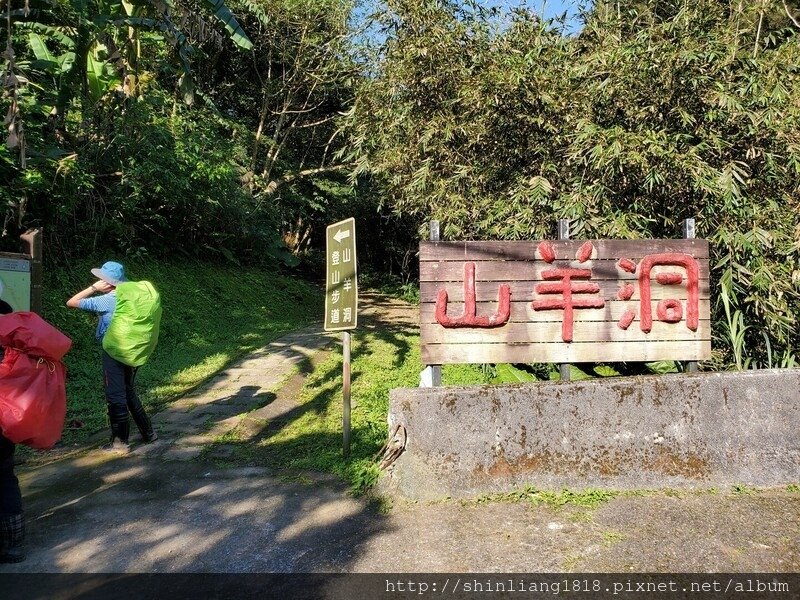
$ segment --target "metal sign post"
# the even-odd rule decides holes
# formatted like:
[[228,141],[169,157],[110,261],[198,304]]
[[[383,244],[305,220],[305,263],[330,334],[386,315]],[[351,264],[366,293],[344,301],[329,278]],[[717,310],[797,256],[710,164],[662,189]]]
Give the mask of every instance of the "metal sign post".
[[[683,223],[683,239],[695,239],[695,218],[686,218]],[[687,361],[685,365],[686,372],[693,373],[698,372],[698,361]]]
[[[442,385],[442,369],[441,365],[430,365],[431,369],[431,378],[433,387],[437,387]],[[437,220],[430,220],[430,241],[436,242],[440,241],[440,222]]]
[[351,435],[351,359],[350,355],[351,347],[351,337],[348,330],[343,333],[343,453],[346,458],[350,455]]
[[343,450],[346,457],[350,455],[351,422],[350,375],[350,353],[351,337],[349,331],[357,327],[357,306],[358,302],[355,227],[355,220],[351,218],[326,227],[326,283],[324,331],[343,331]]
[[[557,231],[559,240],[565,240],[570,239],[570,219],[558,219],[558,229]],[[559,366],[560,381],[569,381],[571,378],[571,367],[569,363],[561,363]]]

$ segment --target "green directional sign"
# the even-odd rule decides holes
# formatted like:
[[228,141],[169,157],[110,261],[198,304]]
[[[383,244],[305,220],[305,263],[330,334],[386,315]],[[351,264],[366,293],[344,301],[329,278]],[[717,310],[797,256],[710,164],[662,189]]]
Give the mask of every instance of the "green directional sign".
[[329,331],[337,331],[353,329],[357,327],[357,305],[358,301],[357,282],[355,223],[354,217],[326,227],[326,288],[324,330]]

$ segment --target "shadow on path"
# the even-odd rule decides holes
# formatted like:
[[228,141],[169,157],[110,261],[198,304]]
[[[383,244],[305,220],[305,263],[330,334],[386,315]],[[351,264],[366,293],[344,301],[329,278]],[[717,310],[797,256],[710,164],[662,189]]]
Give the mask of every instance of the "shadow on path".
[[[312,357],[333,342],[315,326],[282,337],[225,369],[205,385],[189,393],[152,418],[161,438],[153,444],[136,446],[130,455],[115,458],[95,449],[20,473],[27,516],[29,557],[24,563],[0,566],[1,572],[288,572],[347,569],[367,539],[388,529],[387,521],[366,500],[351,498],[344,483],[328,475],[310,474],[300,484],[262,467],[220,468],[202,460],[202,449],[216,438],[235,428],[245,414],[255,409],[272,410],[285,422],[301,416],[308,408],[298,406],[291,400],[276,403],[276,392],[293,373],[308,374],[313,368]],[[366,310],[381,311],[367,299]]]
[[0,572],[284,572],[327,570],[346,570],[366,539],[386,530],[386,521],[365,502],[348,496],[342,483],[321,477],[309,485],[286,481],[261,468],[216,469],[200,462],[172,462],[129,456],[98,463],[87,457],[56,469],[45,469],[26,478],[25,497],[29,531],[29,559],[22,564],[1,566]]

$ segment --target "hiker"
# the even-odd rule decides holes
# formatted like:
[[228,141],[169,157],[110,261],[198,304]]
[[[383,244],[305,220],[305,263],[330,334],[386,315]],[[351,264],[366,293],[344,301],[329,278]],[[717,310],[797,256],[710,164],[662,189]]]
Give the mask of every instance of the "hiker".
[[[14,471],[14,459],[15,445],[0,432],[0,563],[16,563],[25,560],[24,543],[25,532],[21,493],[19,483]],[[12,308],[7,302],[0,300],[0,314],[8,314],[12,312]],[[4,354],[4,350],[0,345],[0,360]]]
[[[156,440],[158,436],[135,391],[134,382],[137,368],[123,363],[110,355],[104,347],[102,351],[102,366],[106,399],[111,431],[111,438],[109,443],[102,447],[107,450],[125,452],[129,451],[129,412],[141,433],[143,442],[148,443]],[[107,261],[99,268],[91,269],[91,273],[98,278],[97,282],[75,294],[66,304],[70,307],[98,313],[99,319],[95,335],[101,345],[110,325],[117,305],[116,287],[127,281],[122,263]]]

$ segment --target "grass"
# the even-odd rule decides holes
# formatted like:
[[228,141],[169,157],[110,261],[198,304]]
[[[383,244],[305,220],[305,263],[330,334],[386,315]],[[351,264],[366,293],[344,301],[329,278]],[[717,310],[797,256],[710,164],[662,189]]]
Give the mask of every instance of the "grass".
[[601,533],[603,545],[606,547],[610,547],[626,539],[625,535],[618,532],[612,531],[605,531]]
[[[560,491],[540,490],[531,485],[526,485],[522,488],[510,491],[483,495],[471,500],[461,500],[462,504],[484,504],[494,502],[528,502],[535,506],[543,505],[551,508],[574,507],[581,509],[568,515],[573,522],[589,522],[593,520],[592,510],[616,498],[627,498],[659,496],[683,499],[688,496],[719,495],[721,491],[714,487],[707,488],[678,490],[673,488],[620,490],[616,489],[598,489],[592,488],[576,491],[565,489]],[[729,491],[733,497],[760,494],[770,488],[739,485],[733,485]],[[800,492],[800,486],[790,483],[785,489],[790,493]]]
[[[126,260],[122,257],[130,278],[150,280],[161,293],[163,312],[159,345],[150,360],[137,374],[137,388],[144,405],[151,410],[157,410],[216,374],[232,361],[291,330],[302,327],[322,316],[322,292],[301,279],[263,268],[243,268],[182,261]],[[73,347],[64,359],[67,369],[67,424],[76,423],[79,427],[65,429],[63,440],[65,444],[79,444],[95,433],[106,428],[106,412],[100,369],[100,347],[94,338],[96,319],[92,314],[65,307],[68,298],[94,281],[89,269],[102,263],[107,257],[98,257],[71,264],[68,269],[44,269],[44,317],[73,339]]]
[[[422,368],[418,329],[394,323],[372,325],[360,321],[360,327],[352,332],[351,363],[351,454],[346,460],[342,455],[342,365],[341,350],[335,351],[309,374],[297,398],[297,407],[279,421],[269,425],[253,438],[216,440],[234,448],[231,458],[232,463],[264,466],[290,472],[317,471],[332,473],[346,480],[356,493],[362,493],[374,486],[380,475],[375,456],[388,437],[387,417],[389,393],[392,388],[418,386]],[[442,369],[443,385],[462,385],[515,383],[558,378],[557,365],[445,365]],[[615,374],[617,371],[586,373],[572,365],[573,380]],[[592,494],[570,496],[569,502],[589,506],[594,502]],[[552,497],[540,491],[535,499],[556,503],[567,496],[568,492]],[[403,289],[382,287],[382,291],[396,298]]]
[[[394,387],[417,387],[422,369],[417,328],[382,323],[377,326],[361,326],[351,334],[351,454],[344,460],[342,446],[342,359],[340,350],[335,351],[309,374],[297,399],[297,407],[279,423],[274,423],[255,438],[234,446],[234,462],[298,471],[310,470],[333,473],[347,481],[357,493],[366,491],[375,484],[380,474],[373,457],[386,440],[388,433],[387,419],[389,392]],[[448,365],[443,368],[443,383],[447,385],[464,385],[487,382],[486,374],[478,366]]]
[[566,489],[559,491],[540,490],[530,485],[526,485],[522,488],[508,492],[485,495],[478,497],[474,502],[480,504],[492,502],[528,502],[535,506],[544,505],[555,508],[570,505],[584,508],[593,509],[605,503],[618,496],[625,495],[623,491],[592,489],[577,491]]
[[737,495],[746,495],[757,494],[761,492],[760,488],[740,484],[732,485],[732,492]]

